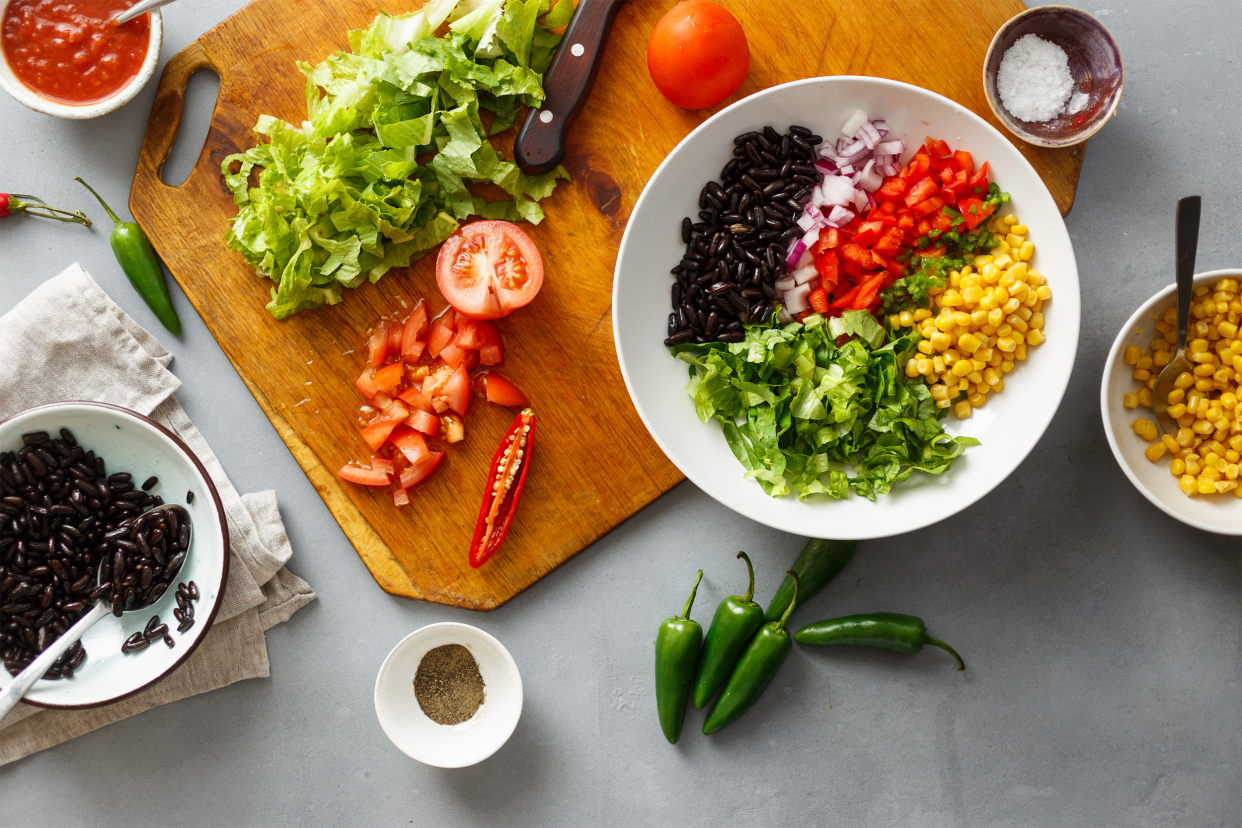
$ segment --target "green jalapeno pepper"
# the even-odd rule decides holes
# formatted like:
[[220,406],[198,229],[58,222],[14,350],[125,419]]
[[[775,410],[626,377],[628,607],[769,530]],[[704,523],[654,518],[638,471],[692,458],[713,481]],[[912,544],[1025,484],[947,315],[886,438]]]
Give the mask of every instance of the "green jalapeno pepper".
[[745,561],[749,577],[748,588],[744,596],[728,596],[719,604],[707,633],[695,680],[694,702],[696,709],[702,709],[725,683],[739,657],[764,622],[763,608],[752,600],[754,588],[754,571],[750,560],[746,554],[740,551],[737,556]]
[[750,642],[730,677],[724,690],[708,715],[703,728],[703,734],[711,734],[723,728],[741,716],[760,698],[783,664],[792,648],[792,641],[785,625],[797,601],[798,577],[793,570],[787,571],[794,583],[793,599],[778,621],[766,623]]
[[[793,567],[800,581],[796,601],[793,605],[795,609],[816,594],[839,574],[852,558],[856,548],[856,541],[842,541],[810,538]],[[792,574],[782,582],[765,614],[766,621],[775,621],[784,614],[795,591]]]
[[661,727],[670,744],[677,743],[684,722],[686,707],[691,691],[702,635],[701,626],[688,618],[704,571],[699,570],[691,593],[681,615],[668,618],[660,625],[656,641],[656,701]]
[[134,222],[122,222],[101,197],[80,178],[74,178],[93,194],[115,224],[109,240],[114,254],[131,284],[166,329],[176,335],[181,334],[181,324],[173,306],[163,271],[148,241],[138,224]]
[[874,613],[830,619],[806,626],[795,634],[794,639],[803,644],[864,646],[909,655],[918,653],[927,642],[948,651],[956,661],[960,671],[965,669],[962,659],[954,649],[944,642],[927,634],[924,622],[917,617],[893,613]]

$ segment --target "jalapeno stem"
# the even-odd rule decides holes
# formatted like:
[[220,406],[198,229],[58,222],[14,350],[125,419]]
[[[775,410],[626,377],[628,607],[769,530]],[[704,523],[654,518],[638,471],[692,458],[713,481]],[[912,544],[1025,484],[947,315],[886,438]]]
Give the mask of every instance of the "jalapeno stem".
[[75,177],[75,180],[84,186],[99,202],[109,217],[113,220],[117,226],[123,223],[103,199],[84,180],[79,177]]
[[952,655],[958,665],[957,670],[964,671],[965,667],[962,659],[958,653],[950,646],[946,643],[930,635],[925,635],[925,641],[943,649]]
[[697,574],[696,580],[693,588],[683,610],[682,614],[677,617],[684,619],[688,618],[697,593],[697,589],[703,576],[703,571],[699,570]]
[[787,570],[787,574],[793,578],[793,595],[787,608],[780,618],[777,624],[777,630],[784,630],[787,621],[797,603],[797,598],[799,586],[799,579],[796,573],[792,570]]
[[748,568],[748,578],[749,576],[748,588],[745,594],[742,598],[742,602],[751,602],[753,597],[754,589],[754,575],[753,566],[747,554],[743,551],[739,551],[736,557],[744,560]]

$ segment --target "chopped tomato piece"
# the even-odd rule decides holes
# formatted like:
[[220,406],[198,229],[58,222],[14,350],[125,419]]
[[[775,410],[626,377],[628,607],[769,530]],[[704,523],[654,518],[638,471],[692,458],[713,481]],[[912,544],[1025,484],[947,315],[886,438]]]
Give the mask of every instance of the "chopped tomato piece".
[[465,414],[469,405],[470,393],[470,383],[465,365],[460,365],[444,385],[443,396],[449,408],[461,415]]
[[368,367],[362,373],[355,384],[359,391],[368,399],[372,399],[379,391],[374,382],[374,368]]
[[379,420],[362,428],[361,433],[364,440],[373,452],[379,450],[387,440],[397,425],[399,421],[385,420]]
[[406,458],[411,464],[416,464],[429,452],[423,434],[403,424],[397,426],[388,439]]
[[404,374],[404,366],[400,363],[389,363],[375,370],[373,376],[373,383],[378,390],[390,395],[394,394],[401,384]]
[[401,351],[403,355],[410,345],[415,342],[424,340],[429,328],[429,315],[426,301],[420,299],[407,318],[402,328]]
[[464,423],[458,415],[452,413],[444,414],[440,417],[440,425],[441,435],[444,440],[451,444],[461,442],[465,437]]
[[403,325],[394,321],[389,323],[388,351],[390,357],[395,358],[399,357],[401,350],[401,346],[403,335]]
[[445,452],[439,452],[431,451],[419,462],[412,465],[401,473],[399,483],[402,489],[407,489],[424,480],[434,472],[442,462]]
[[410,427],[428,436],[434,436],[438,435],[440,423],[438,417],[427,411],[417,410],[412,412],[405,422]]
[[426,349],[432,358],[438,357],[443,348],[450,342],[453,337],[455,328],[455,312],[451,306],[431,322],[429,336]]
[[939,191],[940,185],[929,176],[925,176],[914,184],[904,198],[905,205],[912,208],[929,198]]
[[398,487],[394,490],[393,497],[394,506],[399,508],[401,507],[408,506],[410,502],[409,494],[407,489]]
[[369,364],[373,367],[381,366],[387,359],[389,352],[389,336],[391,329],[390,323],[384,319],[380,319],[375,324],[368,339],[368,356]]
[[410,411],[399,399],[384,408],[375,422],[384,421],[401,422],[409,416]]
[[500,344],[485,346],[479,350],[479,358],[480,364],[487,366],[496,365],[503,361],[503,346]]
[[416,410],[429,413],[434,410],[430,401],[420,390],[411,387],[404,390],[397,396],[412,408]]
[[391,405],[393,398],[382,392],[377,391],[371,401],[375,409],[381,411]]
[[465,362],[467,352],[458,347],[455,340],[450,342],[441,349],[438,357],[451,367],[456,368]]
[[375,455],[370,458],[370,465],[372,469],[383,471],[388,474],[394,474],[394,465],[392,460],[381,456]]
[[826,313],[828,309],[828,294],[824,287],[820,286],[811,291],[808,296],[808,301],[812,310],[821,314]]
[[512,407],[526,407],[530,404],[527,396],[515,385],[511,381],[495,374],[487,374],[484,380],[487,400],[498,405]]
[[338,470],[338,476],[347,481],[365,486],[386,486],[391,482],[389,474],[381,470],[346,464]]
[[463,316],[457,323],[457,332],[454,342],[459,348],[477,350],[487,346],[500,344],[500,336],[498,331],[492,323],[485,321],[478,321]]

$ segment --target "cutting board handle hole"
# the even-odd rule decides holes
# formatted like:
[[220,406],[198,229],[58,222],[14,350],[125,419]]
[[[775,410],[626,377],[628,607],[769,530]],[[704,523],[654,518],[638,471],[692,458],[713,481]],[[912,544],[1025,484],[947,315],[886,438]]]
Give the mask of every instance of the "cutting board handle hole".
[[205,146],[220,87],[220,77],[209,69],[201,69],[192,75],[187,84],[181,121],[173,146],[161,171],[161,179],[166,185],[174,187],[181,185],[189,178]]

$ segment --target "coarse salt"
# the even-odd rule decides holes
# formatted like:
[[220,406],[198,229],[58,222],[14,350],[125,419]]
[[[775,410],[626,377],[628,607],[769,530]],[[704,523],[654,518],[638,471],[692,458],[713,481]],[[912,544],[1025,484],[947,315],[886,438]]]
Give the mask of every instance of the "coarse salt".
[[997,74],[997,91],[1006,110],[1020,120],[1030,122],[1047,121],[1062,113],[1073,91],[1074,82],[1068,66],[1068,57],[1062,48],[1033,34],[1027,34],[1017,40],[1003,55]]

